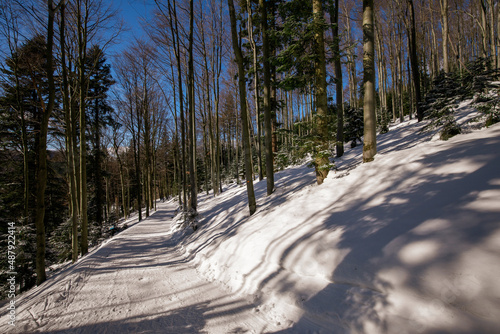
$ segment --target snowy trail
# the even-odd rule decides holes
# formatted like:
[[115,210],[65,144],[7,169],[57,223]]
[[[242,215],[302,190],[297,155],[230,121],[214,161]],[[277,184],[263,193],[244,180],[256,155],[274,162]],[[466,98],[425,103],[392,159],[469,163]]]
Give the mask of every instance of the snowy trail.
[[215,283],[204,280],[171,239],[170,224],[173,213],[173,204],[164,204],[149,218],[124,231],[71,267],[56,275],[40,286],[26,293],[18,299],[16,328],[7,324],[7,316],[3,313],[0,322],[0,332],[5,333],[257,333],[277,330],[256,311],[255,306],[244,299],[232,296]]

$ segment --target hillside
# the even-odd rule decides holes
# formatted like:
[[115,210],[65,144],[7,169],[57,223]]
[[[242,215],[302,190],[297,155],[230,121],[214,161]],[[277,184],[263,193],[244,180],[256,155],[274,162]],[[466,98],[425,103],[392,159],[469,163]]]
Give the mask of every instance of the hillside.
[[389,132],[378,137],[379,151],[373,163],[361,164],[361,147],[347,151],[343,158],[334,160],[338,170],[331,172],[323,185],[316,186],[313,170],[303,164],[276,173],[276,192],[267,198],[265,181],[255,183],[258,210],[249,218],[244,187],[232,184],[217,198],[200,196],[198,230],[180,229],[174,216],[174,203],[162,203],[151,217],[118,234],[82,259],[51,277],[47,282],[23,294],[17,301],[17,323],[15,328],[9,327],[4,309],[0,319],[0,332],[79,333],[442,333],[500,333],[500,204],[500,124],[481,129],[467,122],[477,116],[468,101],[460,104],[455,116],[466,132],[447,141],[438,140],[437,130],[422,131],[427,124],[410,121],[395,125]]
[[458,106],[455,117],[466,133],[444,141],[438,140],[438,131],[423,130],[428,122],[409,121],[395,126],[389,132],[378,137],[379,151],[373,163],[361,164],[361,147],[348,151],[344,157],[335,161],[337,172],[331,172],[323,185],[316,186],[313,170],[303,166],[295,166],[276,174],[276,192],[270,197],[265,196],[265,181],[256,184],[258,211],[248,218],[244,187],[232,186],[220,197],[201,201],[200,229],[183,241],[185,251],[197,262],[200,274],[210,280],[220,281],[232,292],[251,296],[262,311],[277,324],[291,326],[291,332],[351,333],[412,333],[433,332],[474,333],[499,333],[500,327],[500,288],[497,282],[500,272],[500,131],[500,125],[477,131],[475,123],[469,123],[478,115],[467,100]]

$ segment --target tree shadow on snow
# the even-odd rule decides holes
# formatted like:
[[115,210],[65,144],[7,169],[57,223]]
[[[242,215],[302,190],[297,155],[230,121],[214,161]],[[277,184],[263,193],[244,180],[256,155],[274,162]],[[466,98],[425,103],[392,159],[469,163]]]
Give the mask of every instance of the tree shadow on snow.
[[[204,329],[210,319],[221,317],[228,314],[242,312],[247,309],[236,302],[234,305],[218,305],[214,306],[209,302],[203,302],[161,313],[153,314],[149,314],[146,316],[132,316],[121,320],[105,321],[81,326],[69,327],[61,330],[39,331],[39,333],[66,334],[77,333],[81,334],[118,333],[161,333],[172,334],[209,333]],[[240,334],[250,332],[242,326],[236,326],[227,333],[236,333]],[[53,321],[58,321],[58,319],[53,319]]]
[[[383,189],[369,197],[365,197],[347,207],[337,207],[334,202],[329,212],[317,212],[318,219],[324,219],[321,229],[314,230],[291,243],[290,247],[281,255],[281,264],[285,263],[293,248],[306,243],[315,244],[318,240],[312,237],[317,233],[327,233],[331,230],[340,228],[343,232],[340,241],[335,245],[335,249],[349,249],[348,253],[336,267],[329,277],[325,277],[329,282],[324,289],[308,300],[295,300],[305,311],[304,316],[290,328],[278,333],[303,333],[319,328],[332,333],[367,332],[370,324],[379,332],[398,333],[399,329],[393,327],[399,320],[406,325],[408,333],[439,333],[443,332],[470,333],[478,332],[489,333],[499,332],[500,323],[481,303],[500,310],[500,301],[483,289],[485,275],[475,272],[476,268],[468,268],[464,259],[486,243],[487,238],[500,231],[498,200],[496,208],[471,204],[483,194],[492,193],[498,194],[500,187],[500,159],[497,153],[500,142],[500,129],[496,129],[496,137],[480,139],[462,139],[460,145],[439,152],[425,155],[418,163],[421,167],[417,170],[407,169],[403,175],[399,170],[401,165],[392,166],[390,172],[398,175],[398,180],[391,187],[404,190],[397,192],[397,197],[380,199],[389,189]],[[403,292],[394,290],[402,287],[434,304],[445,305],[453,311],[431,306],[407,305],[406,319],[392,319],[387,309],[394,305],[388,295]],[[282,295],[297,288],[279,273],[287,268],[281,268],[262,281],[260,288],[264,290],[268,284],[280,288]],[[472,279],[478,290],[475,295],[481,299],[474,301],[474,294],[461,288],[456,281],[457,277],[463,279]],[[426,318],[420,315],[437,310],[437,317],[441,316],[444,320],[426,324]],[[352,187],[352,192],[356,191],[369,181],[368,176],[358,180]],[[497,260],[500,253],[498,245],[491,253]],[[441,173],[425,174],[426,168],[434,171],[438,166]],[[406,186],[405,181],[414,177],[417,183]],[[393,284],[394,277],[399,280],[398,287]],[[483,314],[474,314],[477,306]]]

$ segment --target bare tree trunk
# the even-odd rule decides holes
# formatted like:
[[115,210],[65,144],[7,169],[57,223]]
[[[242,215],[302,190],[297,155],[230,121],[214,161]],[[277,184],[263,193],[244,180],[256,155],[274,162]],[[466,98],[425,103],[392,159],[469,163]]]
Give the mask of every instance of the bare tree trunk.
[[397,52],[397,57],[396,62],[398,75],[397,76],[398,88],[399,94],[398,92],[398,97],[400,113],[399,114],[400,122],[404,122],[404,116],[403,93],[403,77],[402,48],[402,33],[401,22],[398,22],[397,27],[398,25],[398,29]]
[[[209,151],[207,141],[208,143],[207,136],[208,131],[207,126],[207,118],[208,118],[202,111],[202,119],[203,125],[202,123],[203,131],[203,150],[205,159],[202,161],[204,161],[203,165],[205,177],[204,179],[205,183],[205,190],[208,197],[209,194],[208,175],[208,164],[207,160],[210,161],[210,159],[206,159],[209,157]],[[203,110],[207,110],[208,94],[204,96],[203,101]],[[207,74],[208,76],[208,72],[207,70]],[[208,83],[208,79],[207,77],[207,81]]]
[[[142,180],[141,161],[141,136],[140,134],[142,126],[142,121],[141,112],[138,95],[139,93],[137,83],[137,77],[134,84],[134,89],[135,109],[135,115],[136,119],[134,121],[134,111],[131,110],[131,127],[133,128],[133,123],[137,124],[137,132],[132,132],[132,137],[133,141],[134,151],[135,173],[137,185],[136,186],[137,196],[137,200],[138,220],[142,222],[142,202],[143,196],[142,192],[143,184]],[[134,108],[131,104],[131,109]]]
[[[463,56],[462,39],[463,41],[462,30],[462,16],[458,14],[458,23],[457,21],[458,27],[458,53],[457,58],[458,56],[459,70],[460,75],[462,75],[463,71],[463,67],[464,61]],[[459,13],[458,1],[456,4],[456,12]]]
[[267,196],[271,195],[274,190],[274,169],[272,145],[272,130],[271,99],[271,72],[269,58],[270,60],[269,39],[269,35],[267,17],[267,8],[265,0],[259,0],[259,4],[262,18],[261,24],[263,45],[263,59],[264,81],[264,116],[265,138],[266,160]]
[[357,93],[356,73],[355,64],[355,60],[352,49],[353,43],[351,37],[351,25],[349,12],[344,1],[344,14],[346,17],[346,28],[347,42],[349,46],[348,53],[348,62],[347,66],[349,83],[350,103],[350,107],[356,109],[358,108]]
[[495,27],[495,11],[494,0],[488,0],[489,12],[489,16],[490,26],[489,24],[490,32],[490,47],[492,60],[493,68],[497,68],[498,64],[497,63],[496,46]]
[[254,95],[256,112],[257,132],[257,151],[258,167],[259,181],[263,181],[263,172],[261,140],[261,135],[260,102],[259,104],[260,98],[259,89],[260,91],[259,75],[257,57],[257,49],[253,34],[253,15],[251,7],[251,1],[247,0],[248,20],[248,26],[249,38],[253,54],[254,78]]
[[124,170],[123,163],[119,155],[120,154],[119,149],[119,144],[118,146],[114,140],[114,147],[115,155],[116,155],[119,166],[120,179],[122,204],[124,213],[124,218],[127,219],[129,215],[128,210],[129,209],[127,199],[125,188],[125,175]]
[[497,29],[496,40],[495,40],[497,51],[497,69],[500,68],[500,3],[497,3],[496,13],[497,17],[496,16],[497,24]]
[[60,38],[61,50],[61,61],[63,85],[62,89],[63,95],[63,105],[65,118],[66,134],[66,142],[68,166],[68,180],[70,187],[69,200],[70,198],[70,209],[72,224],[72,261],[76,262],[78,255],[78,214],[76,179],[74,164],[74,147],[73,143],[74,137],[74,132],[70,102],[70,97],[66,59],[65,30],[65,6],[64,2],[61,6]]
[[[205,91],[204,108],[207,112],[206,118],[205,122],[208,123],[208,140],[209,148],[206,155],[210,157],[210,177],[212,185],[214,196],[218,191],[218,185],[216,181],[216,160],[215,156],[216,152],[216,145],[215,141],[214,132],[212,109],[212,105],[210,95],[210,74],[208,62],[208,57],[206,48],[205,37],[205,33],[204,26],[205,25],[201,24],[201,35],[202,51],[204,63],[205,77]],[[200,21],[203,22],[203,9],[200,13]],[[207,196],[209,189],[207,185]],[[212,74],[215,76],[215,73]]]
[[417,116],[419,122],[423,120],[423,113],[420,107],[421,98],[420,83],[420,75],[416,41],[416,31],[415,16],[414,9],[413,0],[408,0],[409,7],[410,11],[410,35],[409,33],[410,41],[410,54],[411,64],[415,93]]
[[433,73],[432,79],[433,79],[438,75],[439,71],[439,63],[438,46],[436,33],[435,28],[433,11],[431,7],[431,2],[429,2],[428,7],[430,19],[430,24],[432,39],[431,57],[432,67],[432,75]]
[[[392,114],[392,122],[396,122],[396,105],[395,101],[397,93],[397,67],[395,62],[396,54],[394,43],[389,43],[389,57],[391,76],[392,96],[391,94]],[[389,34],[389,40],[392,41],[395,39],[395,34],[394,29],[390,29]],[[390,27],[395,25],[394,15],[391,15],[390,20]]]
[[330,11],[331,27],[333,39],[334,67],[335,75],[336,93],[337,115],[337,124],[336,147],[336,156],[339,157],[343,156],[344,152],[343,119],[344,110],[343,105],[343,80],[342,75],[340,47],[339,28],[339,0],[335,0],[334,3],[330,2]]
[[150,213],[151,200],[150,196],[151,182],[151,150],[150,119],[149,110],[150,106],[148,93],[147,80],[148,71],[146,62],[144,63],[143,74],[143,88],[142,86],[143,94],[143,98],[141,106],[141,112],[143,113],[144,125],[144,133],[145,155],[144,164],[145,162],[144,187],[145,203],[146,208],[145,217],[149,217]]
[[195,111],[194,77],[193,52],[194,15],[194,5],[193,0],[190,0],[189,40],[188,55],[189,53],[188,68],[188,89],[189,111],[189,127],[190,133],[189,160],[190,182],[191,185],[190,190],[191,199],[190,204],[190,209],[192,209],[195,213],[197,209],[197,191],[196,168],[196,134]]
[[449,73],[449,69],[448,48],[448,37],[449,33],[448,20],[448,0],[440,0],[441,9],[442,27],[442,37],[443,59],[443,68],[445,72],[445,73]]
[[85,111],[86,89],[85,66],[87,42],[87,22],[88,10],[87,3],[84,4],[85,10],[85,17],[82,16],[81,0],[77,0],[77,18],[78,40],[78,72],[79,88],[80,128],[80,187],[81,193],[80,197],[81,221],[81,254],[84,255],[88,252],[88,228],[87,205],[87,183],[86,162],[87,158],[86,139],[86,116]]
[[239,44],[237,33],[235,11],[233,0],[228,0],[229,11],[231,23],[232,41],[234,53],[238,64],[238,79],[240,99],[242,130],[245,161],[245,177],[246,181],[248,202],[250,214],[251,216],[256,210],[256,202],[254,193],[252,173],[251,152],[251,146],[249,132],[249,128],[247,110],[246,91],[246,87],[244,65],[244,59]]
[[326,60],[325,53],[324,34],[322,26],[323,16],[323,10],[321,0],[313,0],[312,5],[314,27],[315,25],[314,41],[316,58],[315,65],[315,82],[316,118],[315,131],[318,138],[317,150],[314,163],[316,174],[317,184],[321,185],[329,172],[330,165],[329,158],[328,135],[328,113],[327,94],[326,71]]
[[178,22],[176,12],[176,1],[174,0],[172,7],[170,0],[169,0],[168,4],[170,19],[169,19],[172,35],[173,44],[175,51],[175,55],[177,62],[177,72],[179,91],[179,108],[180,116],[181,138],[181,171],[183,206],[183,210],[187,210],[186,183],[187,183],[185,170],[186,154],[186,138],[185,129],[184,106],[182,75],[182,68],[178,27]]
[[363,48],[364,88],[364,135],[363,158],[363,162],[369,162],[373,160],[376,153],[376,129],[375,106],[375,82],[374,59],[374,11],[373,0],[363,0],[363,39],[364,43]]
[[387,125],[387,99],[386,82],[387,70],[385,64],[385,58],[384,54],[382,50],[382,39],[379,28],[377,28],[377,24],[375,21],[375,42],[377,50],[378,55],[377,59],[378,59],[377,63],[378,79],[378,83],[380,96],[382,119],[382,123]]
[[46,281],[45,262],[45,244],[46,246],[44,221],[45,215],[45,193],[47,181],[47,140],[49,120],[55,105],[55,85],[54,80],[53,57],[54,29],[54,17],[57,10],[54,6],[52,0],[47,0],[48,12],[47,37],[46,67],[48,86],[48,103],[41,117],[40,130],[38,136],[39,140],[38,151],[38,161],[36,173],[36,208],[35,212],[36,240],[36,264],[37,286]]
[[214,162],[215,168],[216,186],[214,189],[214,194],[222,193],[221,167],[220,165],[222,157],[221,150],[221,140],[219,119],[220,99],[220,77],[222,69],[223,43],[222,38],[223,38],[222,29],[223,24],[222,19],[222,4],[220,4],[219,11],[219,20],[216,24],[219,31],[215,32],[216,36],[214,36],[215,43],[213,46],[214,59],[212,61],[213,83],[215,122],[215,149]]

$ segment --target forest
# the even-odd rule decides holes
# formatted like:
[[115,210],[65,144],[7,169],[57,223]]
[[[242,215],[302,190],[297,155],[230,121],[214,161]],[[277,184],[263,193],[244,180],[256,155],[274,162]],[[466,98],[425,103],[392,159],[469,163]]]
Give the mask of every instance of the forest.
[[[335,167],[335,158],[344,155],[344,145],[363,145],[363,162],[369,163],[377,153],[377,134],[388,132],[388,125],[408,119],[433,119],[434,124],[444,125],[441,135],[444,140],[460,132],[446,106],[458,96],[465,97],[484,90],[488,81],[498,79],[500,60],[500,8],[497,0],[390,0],[386,1],[314,0],[153,0],[150,13],[141,21],[143,33],[127,39],[129,27],[116,3],[104,0],[0,0],[0,246],[3,254],[7,254],[9,226],[16,226],[18,289],[22,292],[45,281],[51,265],[65,261],[76,261],[109,236],[109,228],[136,211],[141,221],[156,210],[157,200],[177,199],[186,225],[196,230],[197,198],[200,193],[218,197],[227,183],[246,186],[250,216],[257,210],[253,182],[266,181],[268,197],[275,191],[274,172],[307,159],[319,185]],[[500,121],[498,109],[483,107],[490,124]],[[0,258],[1,284],[5,284],[9,257]]]

